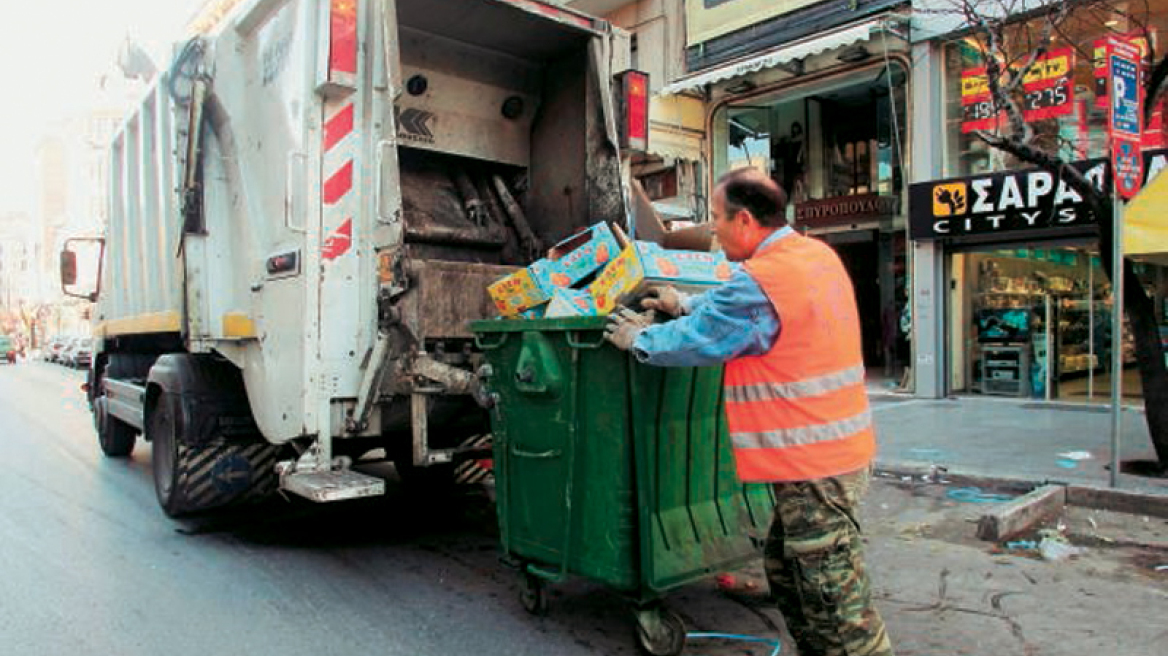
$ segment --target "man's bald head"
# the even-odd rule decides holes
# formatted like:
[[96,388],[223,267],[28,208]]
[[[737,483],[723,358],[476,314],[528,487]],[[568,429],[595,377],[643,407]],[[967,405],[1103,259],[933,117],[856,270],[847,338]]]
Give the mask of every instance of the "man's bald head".
[[743,209],[751,213],[761,226],[772,228],[779,228],[787,225],[786,217],[787,195],[778,184],[757,168],[739,168],[720,178],[714,194],[723,194],[726,212],[731,215]]

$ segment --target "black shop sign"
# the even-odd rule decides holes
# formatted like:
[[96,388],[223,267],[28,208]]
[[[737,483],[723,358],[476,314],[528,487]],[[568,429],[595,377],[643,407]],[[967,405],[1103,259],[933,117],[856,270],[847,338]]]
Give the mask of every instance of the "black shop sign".
[[[997,173],[912,184],[909,190],[910,207],[909,212],[910,238],[914,240],[945,240],[1041,231],[1051,231],[1083,233],[1092,229],[1097,221],[1079,194],[1064,181],[1046,171],[1028,170]],[[1105,158],[1073,163],[1097,187],[1110,196],[1109,166]],[[1168,165],[1168,148],[1144,152],[1145,183]]]

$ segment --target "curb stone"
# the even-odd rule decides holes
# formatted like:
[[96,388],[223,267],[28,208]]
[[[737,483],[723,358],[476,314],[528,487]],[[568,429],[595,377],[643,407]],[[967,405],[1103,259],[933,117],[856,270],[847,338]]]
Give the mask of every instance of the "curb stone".
[[1065,499],[1067,505],[1158,517],[1168,519],[1168,494],[1126,490],[1077,484],[1054,480],[1036,480],[1025,478],[965,471],[931,464],[906,462],[890,463],[877,462],[874,469],[876,477],[885,480],[899,480],[909,476],[916,482],[925,482],[957,487],[971,486],[1025,495],[1043,486],[1060,486],[1065,488]]

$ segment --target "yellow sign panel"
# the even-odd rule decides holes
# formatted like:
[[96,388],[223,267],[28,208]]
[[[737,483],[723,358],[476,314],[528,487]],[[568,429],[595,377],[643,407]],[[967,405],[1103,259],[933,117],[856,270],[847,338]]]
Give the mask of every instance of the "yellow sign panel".
[[1059,55],[1061,56],[1041,60],[1036,63],[1025,76],[1024,83],[1031,84],[1045,80],[1058,79],[1068,75],[1070,68],[1070,55]]
[[687,45],[696,45],[758,23],[767,19],[786,14],[798,9],[818,3],[821,0],[686,0]]
[[976,75],[963,76],[961,79],[961,94],[963,97],[988,95],[989,91],[988,84],[988,77],[984,74]]
[[968,204],[968,194],[966,182],[955,182],[935,185],[932,192],[933,210],[933,217],[945,217],[965,215]]

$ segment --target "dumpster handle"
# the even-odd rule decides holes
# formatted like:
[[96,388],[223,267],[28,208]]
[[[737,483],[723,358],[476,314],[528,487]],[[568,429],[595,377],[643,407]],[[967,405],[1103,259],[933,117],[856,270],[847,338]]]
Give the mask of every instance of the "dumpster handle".
[[[572,541],[573,512],[576,474],[575,465],[575,457],[578,447],[578,421],[574,420],[568,423],[568,439],[566,464],[567,472],[564,494],[566,513],[564,531],[564,536],[561,552],[562,558],[557,576],[551,580],[558,583],[567,578],[569,566],[569,554]],[[572,360],[572,383],[570,389],[573,390],[570,416],[574,416],[578,408],[578,393],[580,381],[580,352],[575,350],[571,352]]]
[[564,453],[560,450],[552,450],[540,452],[525,451],[518,448],[519,447],[512,446],[510,450],[513,455],[517,457],[521,457],[537,459],[551,459],[560,457]]
[[509,333],[501,332],[496,334],[499,339],[492,341],[487,341],[483,339],[483,335],[476,333],[474,336],[474,341],[477,347],[482,350],[491,350],[496,349],[503,345],[507,340]]
[[568,331],[565,335],[567,343],[570,347],[578,349],[597,349],[603,345],[605,341],[604,332],[599,333],[600,337],[596,342],[586,342],[582,341],[577,338],[577,331]]

